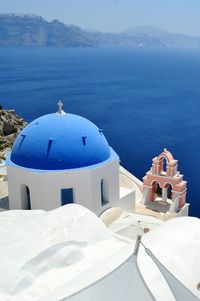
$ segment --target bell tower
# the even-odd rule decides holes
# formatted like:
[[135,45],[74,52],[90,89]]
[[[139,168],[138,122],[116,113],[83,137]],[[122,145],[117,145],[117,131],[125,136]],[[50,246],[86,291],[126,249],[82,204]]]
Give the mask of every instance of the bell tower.
[[171,153],[165,148],[163,152],[152,160],[152,166],[150,170],[146,174],[146,175],[143,179],[143,191],[142,204],[147,207],[151,208],[157,211],[162,211],[165,206],[165,212],[177,212],[185,205],[186,201],[186,186],[187,182],[183,180],[183,176],[178,170],[178,161],[174,159]]

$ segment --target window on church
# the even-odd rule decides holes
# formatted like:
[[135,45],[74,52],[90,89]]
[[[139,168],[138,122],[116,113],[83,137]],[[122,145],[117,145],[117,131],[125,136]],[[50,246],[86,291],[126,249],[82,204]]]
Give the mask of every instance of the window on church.
[[31,204],[30,191],[29,187],[25,185],[24,185],[21,187],[22,191],[21,189],[22,195],[22,208],[25,210],[31,210]]
[[106,193],[105,180],[102,179],[101,182],[101,200],[102,206],[103,206],[109,203],[109,202],[106,196]]
[[26,186],[27,202],[27,209],[30,210],[31,210],[31,206],[30,195],[30,191],[28,186]]
[[73,188],[64,188],[66,189],[61,189],[61,205],[64,206],[64,205],[73,203]]

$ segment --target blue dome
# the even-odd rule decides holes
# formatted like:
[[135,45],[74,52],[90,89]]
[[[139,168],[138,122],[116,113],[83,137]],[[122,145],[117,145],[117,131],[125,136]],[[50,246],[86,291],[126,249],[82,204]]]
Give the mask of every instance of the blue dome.
[[84,167],[100,163],[109,158],[110,154],[110,148],[101,130],[100,130],[90,121],[82,117],[71,114],[61,114],[56,113],[45,115],[35,120],[25,127],[18,136],[13,146],[11,153],[11,161],[15,164],[20,166],[34,169],[51,170],[60,170]]

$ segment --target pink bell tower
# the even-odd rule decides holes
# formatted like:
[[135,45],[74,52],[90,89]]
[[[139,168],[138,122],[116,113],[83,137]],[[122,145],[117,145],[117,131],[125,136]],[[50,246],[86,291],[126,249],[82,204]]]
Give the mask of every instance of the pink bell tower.
[[178,170],[178,161],[174,159],[171,153],[167,149],[163,149],[165,150],[158,156],[152,159],[152,165],[151,170],[147,172],[145,177],[143,179],[143,192],[142,203],[144,206],[152,208],[157,211],[161,211],[161,207],[165,206],[166,211],[173,212],[177,212],[185,205],[186,201],[186,186],[187,182],[183,180],[183,176]]

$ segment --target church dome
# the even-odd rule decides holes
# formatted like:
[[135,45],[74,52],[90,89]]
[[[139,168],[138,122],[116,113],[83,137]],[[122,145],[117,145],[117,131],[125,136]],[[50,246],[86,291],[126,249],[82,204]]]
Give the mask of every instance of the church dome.
[[100,163],[106,160],[110,157],[110,148],[107,141],[102,132],[102,130],[98,129],[92,122],[82,117],[75,115],[62,112],[45,115],[33,121],[23,129],[16,139],[11,152],[11,161],[16,165],[28,168],[44,170],[60,170],[84,167]]

